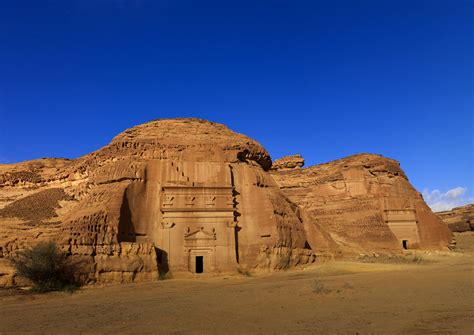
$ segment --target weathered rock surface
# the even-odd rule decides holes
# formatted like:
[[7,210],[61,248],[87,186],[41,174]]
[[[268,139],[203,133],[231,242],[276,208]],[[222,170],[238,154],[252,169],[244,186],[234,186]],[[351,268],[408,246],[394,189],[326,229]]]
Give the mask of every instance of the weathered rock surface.
[[449,211],[444,211],[435,213],[449,228],[452,232],[459,232],[474,231],[474,204],[464,206],[455,208]]
[[[316,224],[329,234],[336,243],[346,251],[368,251],[399,250],[403,248],[446,248],[452,240],[452,234],[426,204],[420,194],[412,187],[397,161],[376,155],[361,154],[302,169],[280,169],[271,171],[274,178],[291,201],[303,208],[311,218],[304,221]],[[312,235],[308,234],[309,244],[313,247],[311,240]]]
[[297,155],[287,156],[281,158],[274,161],[271,168],[273,170],[279,170],[292,169],[299,168],[303,167],[305,162],[302,156],[298,154]]
[[314,262],[315,254],[308,246],[303,220],[296,206],[285,197],[268,172],[272,159],[262,146],[248,137],[233,132],[223,125],[197,119],[173,119],[154,121],[129,129],[115,137],[110,144],[95,152],[75,160],[45,159],[0,166],[0,284],[13,284],[15,279],[7,265],[7,259],[18,250],[43,240],[54,240],[73,257],[85,260],[87,265],[82,276],[85,281],[107,282],[111,281],[126,282],[156,278],[169,272],[178,273],[245,271],[284,269],[295,265]]
[[330,257],[361,251],[400,250],[404,248],[444,248],[451,242],[452,233],[430,210],[420,195],[410,184],[396,161],[374,155],[359,155],[304,169],[302,156],[292,156],[276,161],[273,167],[270,155],[259,143],[222,125],[198,119],[166,119],[149,122],[127,130],[115,137],[109,145],[77,159],[42,159],[0,166],[0,285],[19,283],[7,261],[19,250],[44,240],[55,240],[64,251],[85,264],[80,275],[85,282],[127,282],[155,279],[162,275],[192,273],[220,273],[236,271],[272,271],[314,262],[318,256]]

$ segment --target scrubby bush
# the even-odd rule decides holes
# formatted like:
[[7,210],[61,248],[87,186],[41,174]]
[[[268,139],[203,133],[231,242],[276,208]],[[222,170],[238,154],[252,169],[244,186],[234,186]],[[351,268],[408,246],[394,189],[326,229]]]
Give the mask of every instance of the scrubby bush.
[[431,262],[431,261],[426,259],[422,256],[417,254],[413,255],[412,253],[409,254],[386,254],[380,255],[376,257],[372,257],[367,255],[363,255],[358,257],[358,261],[365,263],[377,263],[410,264],[410,263],[421,264]]
[[316,279],[312,282],[312,289],[313,293],[320,294],[327,294],[332,292],[333,290],[325,286],[320,280]]
[[352,289],[350,290],[354,289],[354,288],[353,284],[349,282],[345,282],[343,286],[343,289]]
[[17,274],[30,280],[34,285],[33,290],[40,292],[56,291],[61,290],[73,291],[79,287],[79,283],[74,279],[74,274],[77,270],[78,264],[70,260],[65,253],[58,249],[54,242],[41,242],[31,248],[20,251],[11,261],[16,270]]
[[414,257],[413,255],[412,262],[415,263],[421,263],[425,262],[425,260],[422,256],[416,255]]

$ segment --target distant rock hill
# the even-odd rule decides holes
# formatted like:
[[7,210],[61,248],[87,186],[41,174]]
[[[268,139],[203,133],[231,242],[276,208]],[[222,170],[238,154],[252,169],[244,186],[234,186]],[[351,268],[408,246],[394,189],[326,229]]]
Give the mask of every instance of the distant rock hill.
[[80,275],[85,282],[127,282],[157,279],[170,273],[195,275],[203,273],[252,272],[286,269],[316,261],[319,257],[331,257],[363,251],[394,252],[409,248],[446,248],[452,240],[451,232],[428,208],[419,194],[411,185],[397,162],[377,155],[358,155],[304,169],[302,156],[293,156],[272,162],[270,155],[259,143],[220,124],[198,119],[164,119],[152,121],[129,129],[114,138],[109,145],[77,159],[41,159],[13,164],[0,164],[0,285],[7,286],[19,281],[8,264],[8,259],[18,251],[41,241],[53,240],[70,256],[89,264]]
[[450,230],[454,232],[459,232],[474,231],[474,204],[470,204],[465,206],[453,208],[452,210],[448,211],[444,211],[435,213],[443,222],[447,224]]
[[[452,239],[452,235],[439,218],[434,215],[421,196],[413,187],[397,161],[373,154],[359,154],[331,162],[306,168],[282,169],[271,170],[272,175],[285,195],[309,214],[311,223],[317,223],[339,246],[349,250],[363,251],[429,248],[438,248],[449,245]],[[311,233],[308,237],[311,246]]]

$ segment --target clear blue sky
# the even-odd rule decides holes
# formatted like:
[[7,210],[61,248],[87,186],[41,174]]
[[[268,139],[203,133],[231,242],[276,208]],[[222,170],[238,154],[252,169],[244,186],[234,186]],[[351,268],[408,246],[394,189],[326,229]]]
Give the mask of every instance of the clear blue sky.
[[474,196],[473,157],[473,22],[474,0],[417,0],[245,1],[72,0],[44,1],[0,0],[0,162],[6,163],[42,157],[78,157],[107,144],[113,136],[127,128],[155,118],[172,117],[199,117],[223,123],[262,142],[274,158],[300,152],[311,165],[362,152],[378,153],[399,160],[417,189],[439,189],[441,194],[456,187],[468,188],[459,196],[465,201]]

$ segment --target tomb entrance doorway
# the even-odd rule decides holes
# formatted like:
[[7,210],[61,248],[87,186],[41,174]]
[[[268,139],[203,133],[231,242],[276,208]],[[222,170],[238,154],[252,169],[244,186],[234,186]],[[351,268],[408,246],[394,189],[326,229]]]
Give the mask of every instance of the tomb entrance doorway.
[[199,274],[204,272],[204,256],[196,256],[195,259],[195,273]]

